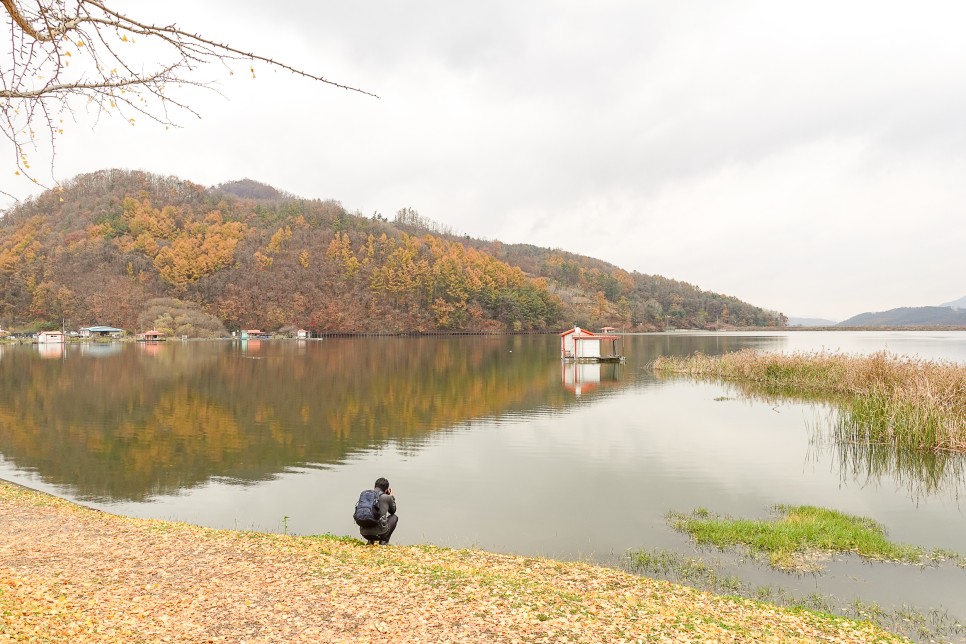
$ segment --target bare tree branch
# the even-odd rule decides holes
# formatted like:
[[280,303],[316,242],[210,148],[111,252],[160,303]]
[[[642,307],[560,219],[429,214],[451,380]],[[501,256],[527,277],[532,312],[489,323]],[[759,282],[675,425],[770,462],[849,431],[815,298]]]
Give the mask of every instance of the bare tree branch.
[[171,97],[168,87],[201,87],[214,90],[211,82],[197,79],[194,75],[203,64],[219,63],[231,70],[231,61],[260,62],[314,81],[370,96],[378,95],[324,77],[274,59],[186,31],[176,25],[153,25],[114,10],[104,0],[0,0],[9,26],[8,56],[0,56],[0,129],[14,147],[16,173],[36,183],[38,178],[31,169],[28,154],[46,147],[50,149],[52,177],[57,138],[62,134],[59,117],[72,114],[75,103],[99,114],[117,114],[134,123],[125,113],[126,108],[162,125],[177,126],[169,116],[169,107],[198,116],[188,105]]

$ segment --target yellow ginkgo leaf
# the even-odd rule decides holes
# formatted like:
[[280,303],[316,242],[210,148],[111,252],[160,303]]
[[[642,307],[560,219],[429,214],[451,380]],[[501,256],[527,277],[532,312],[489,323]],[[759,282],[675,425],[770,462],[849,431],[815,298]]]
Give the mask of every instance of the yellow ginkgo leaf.
[[65,52],[65,56],[69,56],[68,57],[72,56],[72,55],[70,51],[66,51],[68,52]]

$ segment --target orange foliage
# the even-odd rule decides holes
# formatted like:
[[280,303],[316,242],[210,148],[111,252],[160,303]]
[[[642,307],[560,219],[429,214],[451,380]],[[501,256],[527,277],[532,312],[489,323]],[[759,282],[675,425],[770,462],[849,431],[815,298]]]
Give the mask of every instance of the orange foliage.
[[0,272],[9,273],[13,271],[19,262],[30,262],[36,259],[42,249],[42,245],[38,239],[41,232],[43,221],[40,217],[35,217],[26,222],[10,235],[3,239],[0,245]]
[[181,286],[191,283],[222,268],[230,266],[233,261],[235,249],[248,230],[247,226],[240,222],[223,222],[220,213],[214,211],[207,214],[203,222],[189,221],[169,245],[161,248],[154,259],[154,264],[163,280],[171,284]]

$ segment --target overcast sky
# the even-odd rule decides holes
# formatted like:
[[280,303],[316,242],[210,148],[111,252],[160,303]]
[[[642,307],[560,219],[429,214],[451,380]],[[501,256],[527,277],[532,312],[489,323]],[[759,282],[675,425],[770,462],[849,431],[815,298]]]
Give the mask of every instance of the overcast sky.
[[[148,170],[208,185],[248,177],[307,198],[335,198],[351,211],[388,216],[405,206],[469,236],[558,248],[606,260],[630,271],[668,276],[792,315],[843,319],[862,312],[943,303],[966,295],[966,2],[806,2],[691,2],[498,0],[478,3],[389,1],[335,2],[173,0],[147,4],[130,0],[112,3],[138,17],[180,26],[380,95],[375,99],[255,65],[256,78],[240,63],[233,77],[216,65],[199,70],[199,79],[218,80],[220,92],[182,94],[202,115],[175,114],[180,130],[114,120],[69,123],[56,155],[56,178],[112,167]],[[5,181],[2,187],[22,197],[37,191]],[[1,159],[12,159],[10,148],[0,146]]]

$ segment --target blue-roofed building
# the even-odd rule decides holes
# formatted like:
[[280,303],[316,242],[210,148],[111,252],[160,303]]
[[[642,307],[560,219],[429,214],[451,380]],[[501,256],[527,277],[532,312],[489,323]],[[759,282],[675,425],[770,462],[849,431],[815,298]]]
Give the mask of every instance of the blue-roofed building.
[[107,326],[92,326],[80,329],[80,335],[83,337],[118,337],[124,333],[123,329]]

